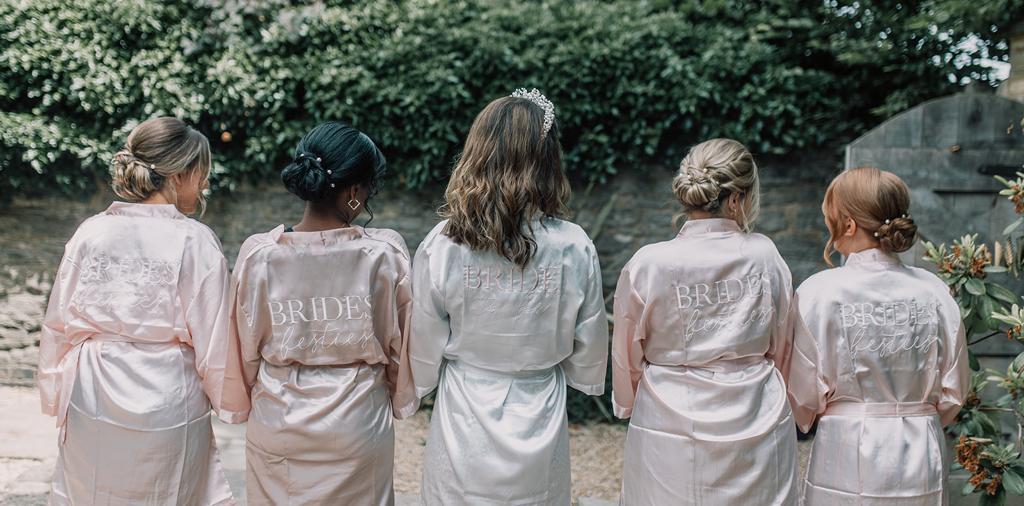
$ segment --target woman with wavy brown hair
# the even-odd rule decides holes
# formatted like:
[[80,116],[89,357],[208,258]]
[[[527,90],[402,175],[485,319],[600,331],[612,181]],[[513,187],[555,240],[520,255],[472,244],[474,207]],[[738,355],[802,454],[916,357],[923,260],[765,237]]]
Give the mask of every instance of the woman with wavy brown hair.
[[442,221],[421,243],[414,260],[414,294],[410,356],[417,393],[421,397],[438,388],[426,452],[422,490],[425,505],[471,504],[566,505],[571,503],[570,469],[566,409],[566,384],[590,395],[603,394],[607,359],[608,331],[602,293],[601,274],[594,245],[580,227],[563,219],[570,190],[561,166],[561,149],[552,104],[537,91],[517,90],[512,96],[495,99],[476,117],[447,189]]

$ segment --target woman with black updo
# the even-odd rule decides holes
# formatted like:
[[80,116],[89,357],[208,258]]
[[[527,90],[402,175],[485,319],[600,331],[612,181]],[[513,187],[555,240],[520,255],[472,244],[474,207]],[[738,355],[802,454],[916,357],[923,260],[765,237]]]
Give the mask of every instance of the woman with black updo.
[[406,338],[411,305],[410,258],[403,238],[393,230],[366,228],[353,224],[374,194],[386,161],[368,136],[341,122],[329,122],[315,127],[298,144],[293,161],[280,174],[287,189],[307,203],[301,221],[292,227],[279,226],[267,233],[253,235],[243,244],[233,273],[236,285],[233,323],[241,346],[243,380],[252,390],[252,407],[247,430],[247,499],[249,504],[325,504],[370,505],[393,504],[394,433],[391,417],[403,418],[414,413],[418,406],[408,365]]

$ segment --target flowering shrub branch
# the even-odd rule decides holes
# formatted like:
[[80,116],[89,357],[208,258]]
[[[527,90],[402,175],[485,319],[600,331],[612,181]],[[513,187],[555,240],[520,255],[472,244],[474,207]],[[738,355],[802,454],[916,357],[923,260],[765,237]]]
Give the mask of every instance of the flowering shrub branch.
[[[979,493],[979,505],[1003,505],[1008,494],[1024,496],[1024,353],[1018,354],[1004,372],[991,369],[982,370],[974,351],[968,348],[970,367],[974,371],[969,392],[957,420],[947,430],[959,438],[955,448],[956,463],[971,475],[962,492],[966,494]],[[1022,215],[1003,231],[1003,240],[994,242],[993,249],[977,241],[977,235],[966,235],[954,241],[951,247],[926,242],[924,259],[935,265],[939,276],[949,287],[960,308],[969,347],[996,336],[1004,336],[1009,340],[1024,344],[1024,311],[1021,297],[1004,286],[989,279],[990,274],[1005,273],[1018,278],[1024,266],[1024,258],[1020,255],[1023,237],[1013,235],[1024,221],[1024,173],[1018,172],[1015,180],[996,177],[1005,187],[1000,193],[1013,203],[1017,214]],[[1014,421],[1014,435],[1006,436],[1000,423],[1008,418]],[[981,393],[997,389],[1004,394],[992,401]]]

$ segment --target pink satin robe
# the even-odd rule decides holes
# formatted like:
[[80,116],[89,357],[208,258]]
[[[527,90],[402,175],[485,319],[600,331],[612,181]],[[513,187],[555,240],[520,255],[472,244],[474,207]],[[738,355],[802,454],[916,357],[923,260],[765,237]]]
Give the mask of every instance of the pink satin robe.
[[409,254],[402,236],[392,230],[352,227],[320,232],[284,232],[284,227],[250,237],[242,246],[233,274],[236,281],[235,328],[241,345],[245,381],[252,389],[252,408],[247,427],[247,502],[251,505],[311,504],[393,505],[394,431],[392,417],[404,418],[416,412],[418,405],[409,367],[407,343],[412,297]]
[[621,273],[615,295],[612,360],[614,409],[618,417],[631,417],[624,450],[622,497],[623,505],[792,505],[796,503],[796,438],[783,375],[791,344],[795,313],[790,272],[771,240],[762,235],[743,233],[732,219],[688,220],[675,239],[646,246],[637,252]]
[[211,427],[211,404],[229,424],[243,420],[249,408],[248,395],[230,375],[238,359],[230,351],[230,286],[228,269],[217,238],[207,227],[181,214],[173,205],[114,203],[105,211],[85,221],[69,241],[52,290],[42,332],[38,370],[38,384],[44,413],[56,416],[61,430],[59,455],[50,498],[51,504],[202,505],[234,503],[219,462]]
[[585,232],[577,225],[556,218],[532,222],[537,252],[524,270],[491,251],[473,251],[442,234],[443,221],[421,243],[414,262],[414,303],[410,355],[417,392],[421,397],[438,388],[427,445],[421,491],[425,505],[570,505],[571,499],[569,443],[565,402],[567,385],[594,396],[604,391],[608,350],[608,325],[602,294],[601,275],[596,252]]
[[969,387],[970,379],[960,312],[946,285],[934,275],[922,269],[904,266],[896,256],[873,249],[851,255],[844,266],[820,272],[804,282],[798,290],[799,308],[804,325],[798,325],[789,380],[790,395],[797,423],[805,432],[821,414],[803,488],[804,505],[847,506],[888,505],[911,506],[947,504],[945,485],[948,463],[943,426],[954,421]]

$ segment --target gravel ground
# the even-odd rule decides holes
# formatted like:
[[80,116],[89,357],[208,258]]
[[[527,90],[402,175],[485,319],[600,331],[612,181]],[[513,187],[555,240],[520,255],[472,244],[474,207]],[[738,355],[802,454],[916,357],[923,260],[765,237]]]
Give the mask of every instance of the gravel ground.
[[[37,392],[33,388],[0,386],[0,433],[0,506],[42,504],[48,489],[56,455],[56,432],[52,419],[39,413]],[[617,502],[621,476],[622,456],[626,426],[621,424],[594,424],[590,425],[570,425],[573,496],[581,499],[579,504],[601,504],[592,500]],[[424,450],[429,429],[429,411],[422,410],[409,419],[396,422],[395,488],[401,504],[415,504],[419,490]],[[239,499],[244,492],[244,426],[215,423],[222,462]],[[800,442],[800,464],[803,469],[810,444]]]

